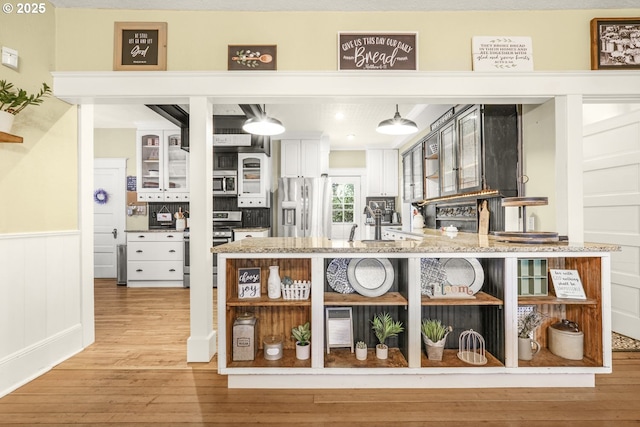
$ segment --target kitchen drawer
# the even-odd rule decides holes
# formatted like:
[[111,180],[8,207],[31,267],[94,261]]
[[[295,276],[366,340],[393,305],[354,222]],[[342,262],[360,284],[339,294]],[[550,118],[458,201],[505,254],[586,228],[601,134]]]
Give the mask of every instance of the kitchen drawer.
[[134,281],[141,280],[148,281],[152,280],[161,281],[168,280],[183,281],[183,266],[182,261],[130,261],[127,265],[127,281]]
[[172,242],[174,241],[179,242],[183,242],[183,232],[128,232],[127,235],[127,243],[132,242]]
[[246,238],[259,237],[269,237],[269,231],[267,228],[266,230],[246,231],[234,231],[234,241],[237,241],[242,240]]
[[146,242],[134,241],[127,244],[128,261],[160,261],[164,260],[169,261],[182,261],[183,259],[184,243],[179,241],[171,242]]

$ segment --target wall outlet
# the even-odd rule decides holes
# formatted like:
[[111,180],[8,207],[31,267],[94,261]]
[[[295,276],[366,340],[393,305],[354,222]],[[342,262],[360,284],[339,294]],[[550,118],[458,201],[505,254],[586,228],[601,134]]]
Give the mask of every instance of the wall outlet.
[[18,67],[18,51],[13,49],[8,48],[3,46],[2,49],[1,58],[2,64],[10,68],[17,69]]

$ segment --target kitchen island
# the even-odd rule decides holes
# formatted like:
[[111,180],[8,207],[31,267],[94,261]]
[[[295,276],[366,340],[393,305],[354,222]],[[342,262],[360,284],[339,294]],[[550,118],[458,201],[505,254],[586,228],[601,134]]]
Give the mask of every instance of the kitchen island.
[[[474,387],[592,387],[596,375],[611,372],[610,278],[610,252],[620,250],[616,246],[600,244],[575,244],[564,242],[531,245],[498,242],[494,237],[467,233],[447,235],[435,230],[425,230],[418,240],[354,242],[316,238],[252,238],[212,248],[219,259],[218,289],[218,371],[228,377],[229,388],[308,388],[345,387],[349,388]],[[462,298],[458,295],[434,295],[434,264],[442,264],[452,259],[466,261],[475,267],[469,288],[474,290],[473,298]],[[548,326],[566,318],[576,322],[584,333],[584,357],[578,361],[554,355],[548,348],[547,332]],[[530,360],[518,360],[518,316],[533,309],[546,315],[543,325],[536,330],[534,337],[543,349]],[[422,319],[435,318],[452,327],[441,362],[428,359],[423,346],[420,327]],[[371,330],[372,316],[383,312],[404,323],[404,331],[389,341],[389,359],[382,360],[375,357],[376,340]],[[267,285],[270,266],[278,266],[280,277],[311,283],[308,299],[269,299]],[[587,299],[561,299],[554,295],[547,269],[577,270]],[[252,360],[234,360],[234,321],[247,312],[257,318],[254,337],[248,343],[256,349]],[[467,336],[471,330],[484,338],[482,363],[472,364],[459,358],[459,338]],[[311,360],[297,360],[290,328],[307,322],[311,323]],[[260,271],[260,291],[252,298],[242,298],[238,293],[240,268]],[[525,269],[530,265],[544,266],[534,279],[547,284],[548,294],[520,292],[530,278]],[[282,357],[277,360],[265,360],[263,340],[271,335],[282,341]],[[352,327],[334,326],[326,316],[335,308],[347,309]],[[375,281],[381,273],[384,277],[384,289],[367,290],[367,283],[354,283],[367,292],[352,292],[348,285],[368,277]],[[361,260],[378,260],[385,266],[383,271],[353,271],[352,265],[366,265]],[[351,348],[354,341],[365,341],[369,347],[367,361],[357,360]],[[343,347],[326,344],[328,335],[331,339],[348,337]]]

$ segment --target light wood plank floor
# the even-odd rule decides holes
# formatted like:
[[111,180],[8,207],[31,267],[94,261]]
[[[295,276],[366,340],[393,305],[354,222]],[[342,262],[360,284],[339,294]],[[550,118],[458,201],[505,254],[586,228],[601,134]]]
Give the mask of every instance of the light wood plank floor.
[[194,364],[185,362],[186,340],[189,334],[189,291],[184,289],[131,289],[116,286],[113,280],[96,280],[96,342],[84,351],[0,400],[0,425],[42,425],[57,426],[98,425],[175,426],[198,425],[250,425],[375,426],[399,425],[406,426],[529,426],[556,427],[623,426],[640,425],[640,353],[628,352],[614,353],[614,374],[598,376],[596,388],[574,389],[570,388],[536,389],[347,390],[227,390],[226,378],[216,374],[216,362]]

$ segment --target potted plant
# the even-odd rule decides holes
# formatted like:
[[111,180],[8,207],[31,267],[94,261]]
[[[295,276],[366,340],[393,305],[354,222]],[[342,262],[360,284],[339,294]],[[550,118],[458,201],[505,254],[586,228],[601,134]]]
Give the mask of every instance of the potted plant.
[[355,345],[355,351],[356,359],[358,360],[362,360],[362,361],[367,359],[367,344],[363,341],[357,341]]
[[51,94],[51,88],[44,82],[39,92],[34,94],[28,94],[25,90],[18,88],[14,88],[13,84],[4,80],[0,80],[0,131],[9,133],[13,123],[14,117],[29,105],[38,105],[42,103],[45,97]]
[[421,332],[425,346],[427,355],[430,360],[435,360],[439,361],[442,360],[446,339],[449,333],[453,330],[452,326],[444,326],[440,320],[430,319],[423,319],[421,326]]
[[388,338],[396,336],[404,330],[402,322],[393,320],[389,313],[382,313],[375,315],[372,321],[372,329],[379,342],[376,346],[376,357],[380,359],[387,359],[388,355],[388,348],[385,342]]
[[518,358],[522,360],[531,360],[536,353],[540,350],[540,344],[531,337],[534,330],[541,325],[546,316],[536,310],[533,310],[518,318]]
[[296,327],[292,328],[292,335],[296,342],[296,358],[300,360],[305,360],[309,359],[310,355],[310,341],[311,333],[310,328],[310,324],[311,323],[307,322],[303,325],[299,325]]

